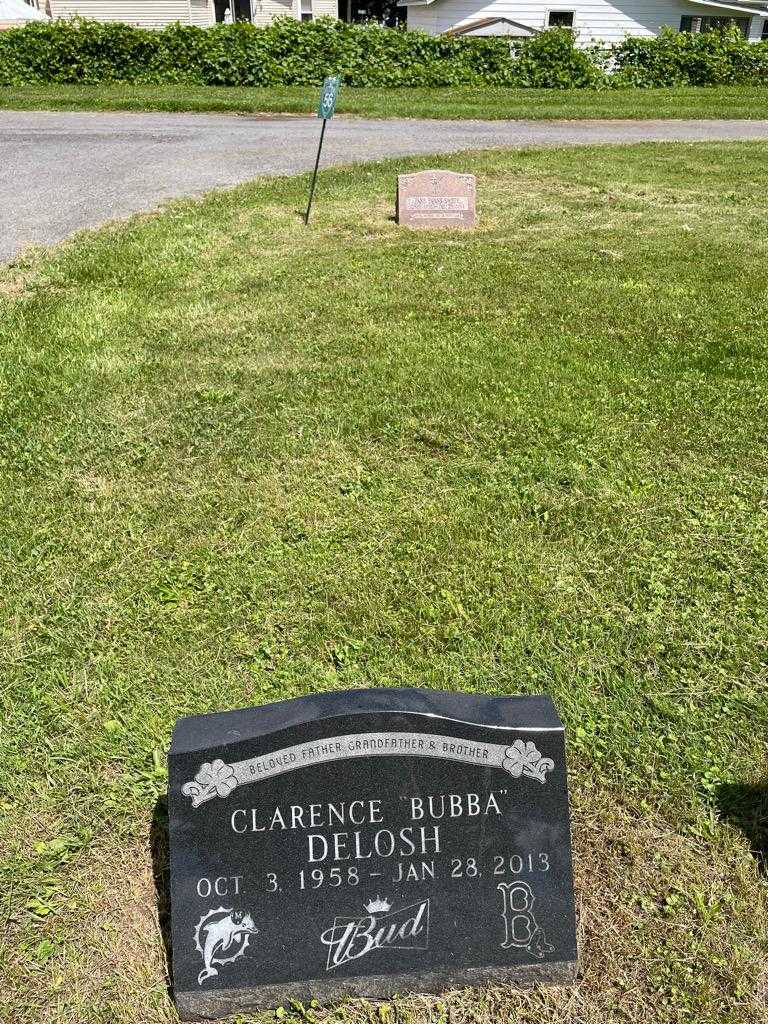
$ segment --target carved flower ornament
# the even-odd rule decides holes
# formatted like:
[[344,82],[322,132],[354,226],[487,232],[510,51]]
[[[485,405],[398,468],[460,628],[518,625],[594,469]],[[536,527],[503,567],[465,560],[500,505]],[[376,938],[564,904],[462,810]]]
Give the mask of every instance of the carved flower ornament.
[[185,783],[182,787],[182,794],[192,798],[192,806],[197,807],[204,802],[216,796],[226,799],[237,786],[237,779],[233,767],[218,759],[210,763],[204,763],[197,773],[193,782]]
[[552,759],[543,757],[533,742],[517,739],[507,750],[501,766],[515,778],[523,776],[545,783],[545,775],[555,767]]

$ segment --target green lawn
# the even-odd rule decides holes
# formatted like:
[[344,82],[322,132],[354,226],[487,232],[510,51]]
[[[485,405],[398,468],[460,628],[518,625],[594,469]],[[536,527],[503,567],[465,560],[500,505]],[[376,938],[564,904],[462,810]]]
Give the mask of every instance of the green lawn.
[[[768,89],[756,87],[679,88],[638,90],[566,90],[491,88],[359,89],[346,87],[342,92],[338,109],[341,114],[375,117],[454,118],[608,119],[613,118],[768,118]],[[34,86],[0,89],[0,109],[81,110],[218,111],[280,113],[315,113],[319,89],[302,87],[246,88],[171,86],[102,85],[96,86]]]
[[[310,229],[300,221],[308,179],[265,180],[89,234],[49,254],[33,253],[0,273],[0,446],[3,528],[0,878],[3,912],[0,1020],[38,1024],[156,1024],[176,1019],[168,998],[150,846],[162,878],[162,835],[150,838],[153,809],[165,786],[164,757],[175,717],[344,687],[406,684],[492,693],[549,692],[568,727],[581,953],[578,987],[523,994],[498,989],[396,1001],[403,1023],[765,1024],[768,893],[756,853],[766,846],[768,682],[768,374],[768,148],[765,144],[645,146],[460,155],[441,162],[478,176],[482,226],[475,233],[409,233],[392,222],[395,172],[429,164],[417,160],[325,172]],[[287,1012],[297,1023],[386,1024],[392,1014],[358,1002],[330,1012]]]

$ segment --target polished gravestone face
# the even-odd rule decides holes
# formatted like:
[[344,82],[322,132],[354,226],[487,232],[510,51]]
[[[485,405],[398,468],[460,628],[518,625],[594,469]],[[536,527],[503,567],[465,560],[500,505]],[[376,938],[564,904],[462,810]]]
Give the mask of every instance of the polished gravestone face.
[[330,1000],[349,994],[373,997],[483,983],[564,983],[573,979],[576,947],[563,729],[551,701],[545,697],[491,697],[410,689],[375,689],[323,694],[247,710],[183,719],[175,727],[169,761],[174,994],[182,1017],[216,1016],[275,1005],[289,998]]
[[429,170],[410,174],[399,175],[397,181],[397,221],[401,226],[424,229],[455,228],[473,229],[477,223],[476,200],[476,179],[474,175],[464,174],[441,170]]

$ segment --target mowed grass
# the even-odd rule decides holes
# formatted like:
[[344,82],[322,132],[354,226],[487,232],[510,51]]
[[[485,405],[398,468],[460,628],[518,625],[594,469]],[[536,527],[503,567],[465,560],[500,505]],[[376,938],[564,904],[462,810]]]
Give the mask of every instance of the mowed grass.
[[[520,89],[492,87],[410,88],[384,89],[344,87],[338,104],[339,114],[378,118],[515,119],[647,119],[651,118],[762,119],[768,117],[766,87],[683,87],[652,89],[596,90]],[[318,87],[283,87],[259,88],[170,85],[101,84],[0,87],[0,109],[37,110],[168,111],[313,114],[318,106]]]
[[409,233],[392,221],[395,173],[429,164],[414,160],[323,173],[312,225],[300,223],[308,179],[266,180],[89,234],[49,254],[32,253],[0,275],[2,385],[3,647],[0,852],[3,914],[0,1019],[28,1024],[152,1024],[172,1020],[155,887],[163,888],[165,847],[153,809],[165,789],[164,758],[175,717],[348,687],[412,685],[500,694],[550,692],[568,727],[581,962],[577,987],[523,994],[500,988],[321,1010],[287,1009],[297,1023],[474,1022],[765,1024],[768,909],[759,851],[765,851],[768,597],[768,347],[768,145],[663,145],[459,155],[439,162],[478,175],[481,226],[475,233]]

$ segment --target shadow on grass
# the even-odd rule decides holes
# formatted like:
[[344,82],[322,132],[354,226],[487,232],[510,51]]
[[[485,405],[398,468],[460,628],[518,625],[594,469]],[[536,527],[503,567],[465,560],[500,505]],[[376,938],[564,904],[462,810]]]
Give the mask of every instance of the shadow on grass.
[[173,999],[170,886],[168,808],[167,795],[163,794],[158,798],[153,811],[150,833],[150,843],[159,922],[166,962],[166,985],[169,998]]
[[716,794],[716,803],[721,818],[740,829],[748,839],[751,850],[757,862],[759,872],[768,879],[768,783],[759,785],[724,784],[719,787]]

